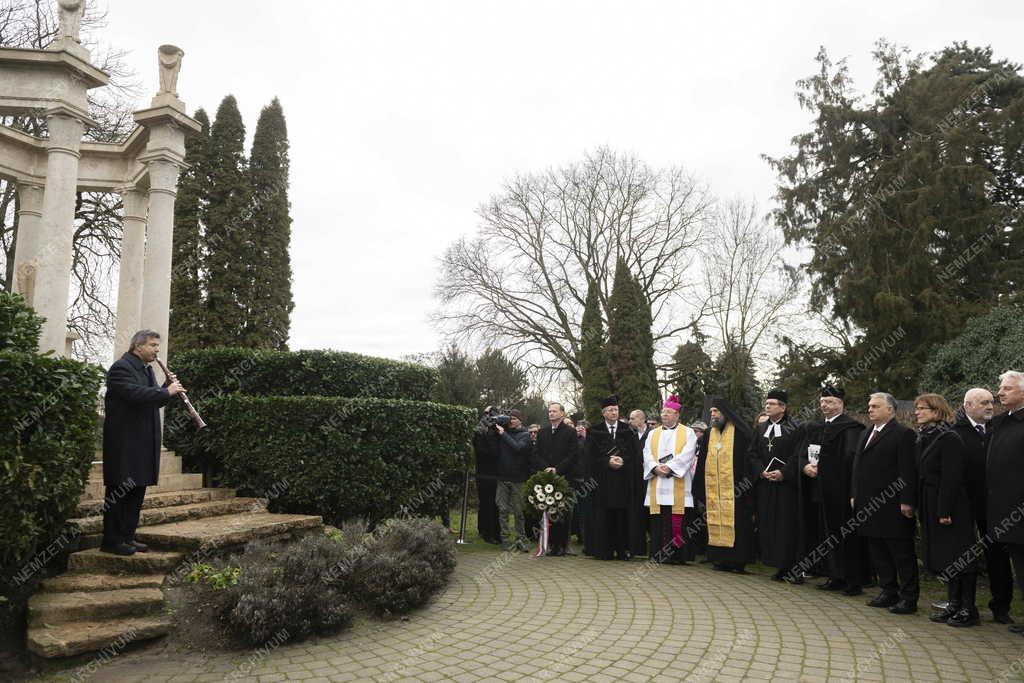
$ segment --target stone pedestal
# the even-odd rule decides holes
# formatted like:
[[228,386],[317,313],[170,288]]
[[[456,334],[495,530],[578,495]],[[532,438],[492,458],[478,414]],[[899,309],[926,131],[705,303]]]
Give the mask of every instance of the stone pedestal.
[[72,250],[80,142],[85,127],[80,118],[58,110],[47,114],[49,137],[47,145],[46,182],[43,193],[39,245],[36,255],[36,272],[33,303],[36,311],[45,318],[40,343],[40,352],[52,351],[62,355],[66,349],[67,317],[72,259]]

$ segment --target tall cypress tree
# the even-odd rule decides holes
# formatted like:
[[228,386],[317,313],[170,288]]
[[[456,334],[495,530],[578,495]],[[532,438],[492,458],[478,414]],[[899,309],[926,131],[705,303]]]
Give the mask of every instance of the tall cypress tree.
[[702,335],[695,330],[696,341],[689,341],[678,346],[672,358],[672,368],[668,386],[673,387],[682,407],[681,414],[683,419],[688,420],[697,419],[703,411],[705,397],[707,393],[713,365],[711,357],[704,351],[700,342]]
[[246,320],[249,314],[246,298],[250,283],[248,263],[252,260],[252,243],[247,227],[251,195],[244,148],[245,129],[235,98],[229,94],[220,104],[210,133],[208,163],[208,202],[201,215],[206,228],[206,249],[207,293],[204,332],[205,343],[221,345],[243,345]]
[[249,172],[252,199],[248,229],[251,241],[250,288],[242,294],[248,309],[244,338],[244,346],[286,350],[290,323],[290,314],[294,307],[291,289],[291,268],[289,252],[291,217],[288,197],[289,171],[288,139],[285,119],[279,99],[275,98],[270,104],[262,109],[256,128],[250,157]]
[[174,222],[168,353],[172,350],[187,350],[201,345],[205,310],[202,291],[201,214],[204,210],[207,182],[210,123],[205,110],[199,108],[193,116],[202,126],[200,133],[187,139],[185,145],[185,161],[190,166],[179,175]]
[[590,281],[581,323],[580,368],[583,379],[582,393],[583,411],[588,421],[595,422],[601,420],[601,400],[611,393],[611,384],[605,347],[605,336],[598,289],[596,282]]
[[632,276],[624,260],[619,258],[617,262],[612,294],[609,299],[609,330],[607,352],[612,384],[619,398],[620,405],[624,410],[642,409],[646,411],[657,407],[661,401],[653,355],[654,351],[650,307],[639,284]]

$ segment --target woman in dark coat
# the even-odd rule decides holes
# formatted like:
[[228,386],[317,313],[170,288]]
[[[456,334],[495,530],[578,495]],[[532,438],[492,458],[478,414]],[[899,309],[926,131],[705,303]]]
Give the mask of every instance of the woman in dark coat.
[[980,622],[976,602],[977,561],[974,547],[977,541],[975,525],[967,492],[967,454],[960,436],[952,429],[953,411],[942,396],[935,394],[925,394],[916,398],[914,412],[919,427],[916,447],[919,481],[920,518],[923,532],[925,567],[947,582],[948,604],[946,609],[932,616],[930,620],[958,627],[974,626]]

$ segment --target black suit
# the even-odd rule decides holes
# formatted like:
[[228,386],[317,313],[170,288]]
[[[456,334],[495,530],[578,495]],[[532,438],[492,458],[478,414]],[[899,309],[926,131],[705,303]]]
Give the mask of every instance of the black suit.
[[[579,442],[575,429],[561,422],[554,431],[548,424],[539,430],[532,455],[532,467],[534,471],[540,471],[553,466],[557,473],[571,481],[578,477],[581,456]],[[566,550],[568,546],[572,512],[571,509],[551,524],[551,550],[557,554]]]
[[[641,515],[643,498],[642,454],[637,436],[624,421],[615,423],[614,439],[606,423],[602,421],[590,428],[584,448],[584,457],[589,477],[588,484],[593,483],[597,487],[587,496],[591,501],[591,516],[590,547],[594,557],[609,560],[616,556],[623,560],[644,552],[644,520]],[[609,467],[609,456],[612,452],[623,459],[623,464],[618,470]]]
[[170,395],[167,389],[157,385],[152,369],[140,357],[126,352],[108,371],[103,434],[103,467],[105,488],[103,547],[109,547],[133,541],[146,488],[158,483],[161,438],[159,409],[168,402]]
[[966,415],[962,411],[958,413],[954,429],[961,437],[967,457],[967,493],[979,534],[985,543],[985,559],[992,598],[988,605],[994,614],[1003,614],[1009,611],[1013,593],[1013,575],[1009,556],[1003,543],[993,541],[985,537],[987,530],[987,501],[986,458],[991,424],[986,426],[984,435],[978,432]]
[[900,505],[916,506],[918,480],[916,463],[915,432],[891,419],[877,435],[870,426],[861,439],[854,463],[851,495],[854,499],[854,518],[858,525],[858,533],[867,538],[871,560],[878,574],[883,594],[889,596],[898,594],[900,598],[916,605],[919,595],[919,578],[915,544],[916,521],[913,517],[904,517]]

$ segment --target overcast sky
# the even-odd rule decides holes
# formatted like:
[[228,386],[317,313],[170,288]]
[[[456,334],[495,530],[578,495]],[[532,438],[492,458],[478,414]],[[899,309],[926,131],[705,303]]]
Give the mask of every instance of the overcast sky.
[[753,197],[769,209],[775,177],[759,155],[785,153],[791,136],[808,128],[810,117],[796,106],[793,82],[814,72],[814,56],[823,44],[835,60],[847,56],[858,88],[868,91],[875,80],[869,52],[879,37],[930,53],[958,40],[994,47],[996,56],[1024,63],[1024,3],[1014,0],[971,3],[938,1],[776,2],[506,2],[248,0],[98,0],[110,10],[106,42],[129,51],[128,61],[143,82],[142,109],[158,87],[156,48],[173,42],[186,52],[177,88],[190,113],[203,106],[212,117],[225,94],[238,98],[250,140],[261,107],[277,95],[285,109],[291,147],[291,173],[293,294],[292,348],[331,348],[392,357],[436,350],[442,343],[430,322],[438,255],[457,237],[477,229],[475,209],[514,174],[565,164],[602,144],[633,153],[653,165],[681,164],[705,180],[717,195]]

